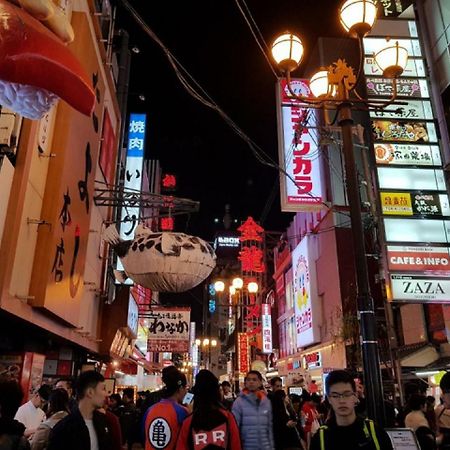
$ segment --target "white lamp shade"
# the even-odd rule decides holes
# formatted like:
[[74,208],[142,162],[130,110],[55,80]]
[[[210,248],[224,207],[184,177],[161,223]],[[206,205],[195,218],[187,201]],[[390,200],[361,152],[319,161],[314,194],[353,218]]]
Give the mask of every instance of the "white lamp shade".
[[223,292],[225,289],[225,285],[223,281],[216,281],[214,284],[214,288],[216,292]]
[[408,58],[408,53],[406,48],[399,45],[398,41],[392,41],[386,40],[386,44],[383,49],[376,53],[374,56],[376,63],[382,71],[384,76],[388,78],[395,78],[401,75],[406,66]]
[[231,295],[235,295],[236,293],[236,288],[234,286],[230,286],[229,289],[230,296]]
[[207,338],[206,337],[203,341],[203,346],[208,346],[210,342],[211,341]]
[[313,75],[310,80],[310,89],[313,95],[317,98],[319,98],[327,96],[329,91],[328,72],[327,70],[320,70]]
[[212,339],[211,341],[211,345],[212,347],[216,347],[217,345],[217,341],[216,339]]
[[286,33],[276,38],[272,45],[272,55],[277,64],[279,65],[282,70],[292,71],[297,67],[302,59],[304,51],[303,45],[299,37],[290,33]]
[[347,0],[342,6],[340,10],[340,16],[341,22],[346,31],[350,32],[352,34],[362,37],[366,35],[371,29],[375,21],[377,13],[377,8],[375,0]]
[[257,293],[258,291],[258,284],[255,282],[250,282],[248,285],[248,292],[251,293]]
[[243,285],[244,282],[243,282],[242,278],[236,277],[238,278],[234,278],[232,282],[232,286],[236,289],[242,289]]

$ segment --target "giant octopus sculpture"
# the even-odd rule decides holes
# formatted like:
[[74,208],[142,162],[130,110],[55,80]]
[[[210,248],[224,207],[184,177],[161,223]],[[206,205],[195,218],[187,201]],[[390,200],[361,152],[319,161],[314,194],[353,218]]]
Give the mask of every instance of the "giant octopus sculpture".
[[116,279],[123,283],[128,278],[145,287],[160,292],[184,292],[196,286],[209,276],[216,264],[216,254],[210,245],[200,238],[182,233],[170,232],[154,232],[142,225],[137,225],[134,240],[122,240],[119,235],[115,226],[111,225],[103,234],[103,239],[112,246],[123,265],[125,271],[115,271]]
[[95,93],[91,87],[89,77],[78,60],[66,45],[74,39],[73,29],[59,6],[50,0],[15,0],[11,2],[0,0],[0,105],[31,119],[38,119],[45,115],[59,97],[84,115],[90,115],[95,105]]

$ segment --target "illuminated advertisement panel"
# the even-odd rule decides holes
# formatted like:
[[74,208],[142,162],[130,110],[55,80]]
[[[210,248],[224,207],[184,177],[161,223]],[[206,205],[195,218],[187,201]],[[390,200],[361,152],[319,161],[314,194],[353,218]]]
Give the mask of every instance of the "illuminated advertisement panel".
[[[401,78],[396,81],[397,87],[397,97],[429,98],[429,93],[426,79]],[[388,97],[392,96],[394,89],[393,80],[382,78],[366,77],[366,85],[369,96],[384,96]]]
[[400,218],[384,218],[384,224],[386,241],[390,242],[421,243],[450,243],[449,239],[450,235],[450,220],[439,220],[417,219],[413,220]]
[[[433,120],[433,113],[430,101],[412,100],[408,100],[406,105],[391,105],[381,110],[370,110],[370,117],[376,119],[402,119]],[[376,99],[371,99],[372,101],[376,101]]]
[[271,310],[269,304],[262,304],[262,333],[263,349],[263,353],[270,354],[272,353],[272,331]]
[[374,148],[375,156],[377,164],[388,165],[403,165],[426,166],[441,166],[442,162],[439,148],[438,146],[399,144],[375,143]]
[[[386,47],[386,39],[382,38],[373,38],[371,37],[364,40],[364,48],[366,56],[371,56],[378,52]],[[398,42],[400,46],[406,48],[409,57],[421,57],[422,55],[420,44],[418,39],[398,39],[396,38],[394,42]]]
[[[279,151],[280,164],[289,176],[281,174],[280,178],[281,200],[281,209],[288,212],[307,211],[316,211],[327,207],[324,203],[325,195],[321,174],[322,159],[319,152],[317,132],[315,128],[316,124],[316,114],[314,110],[303,105],[289,97],[289,93],[286,86],[286,82],[283,78],[277,86],[277,100]],[[309,80],[293,79],[292,84],[294,91],[305,95],[310,95]]]
[[441,194],[418,192],[380,192],[381,205],[383,214],[388,215],[419,216],[449,216],[450,212],[448,194]]
[[319,319],[318,315],[317,304],[315,262],[310,254],[310,236],[305,236],[292,253],[292,266],[293,270],[295,322],[297,341],[297,347],[300,348],[310,345],[320,340],[320,334],[318,326]]
[[443,272],[450,273],[450,252],[448,248],[442,247],[416,246],[396,246],[388,245],[387,250],[388,270],[406,272]]
[[395,168],[397,167],[380,167],[377,169],[380,189],[411,190],[420,191],[418,190],[435,191],[446,191],[446,187],[443,170],[437,169]]
[[392,297],[398,301],[423,302],[450,302],[450,278],[446,277],[436,277],[430,278],[418,275],[403,275],[391,274],[391,289]]
[[417,143],[437,142],[437,136],[434,123],[428,122],[420,122],[400,120],[372,120],[372,127],[374,139],[378,141],[395,141]]
[[[409,77],[424,77],[426,76],[424,64],[422,59],[415,59],[409,58],[405,69],[401,76],[406,78]],[[364,71],[366,75],[377,76],[382,76],[382,72],[372,56],[366,56],[364,64]],[[366,45],[367,38],[364,43]]]

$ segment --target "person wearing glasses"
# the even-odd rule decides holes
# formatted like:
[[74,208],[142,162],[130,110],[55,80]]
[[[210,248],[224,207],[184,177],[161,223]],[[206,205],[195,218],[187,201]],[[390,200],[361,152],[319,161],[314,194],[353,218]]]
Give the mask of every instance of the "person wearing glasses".
[[379,427],[371,420],[357,417],[355,410],[358,401],[355,382],[350,373],[344,370],[337,370],[329,373],[325,383],[326,395],[331,407],[331,414],[329,419],[325,425],[319,428],[312,438],[310,448],[312,450],[394,450],[389,437],[383,429]]

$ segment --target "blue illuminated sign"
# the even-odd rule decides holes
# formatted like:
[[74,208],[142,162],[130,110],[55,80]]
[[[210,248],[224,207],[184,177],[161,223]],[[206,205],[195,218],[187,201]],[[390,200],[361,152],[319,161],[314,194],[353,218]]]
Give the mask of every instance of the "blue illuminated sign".
[[143,157],[144,155],[145,140],[146,120],[146,114],[142,114],[130,113],[129,126],[128,140],[127,153],[127,157]]

